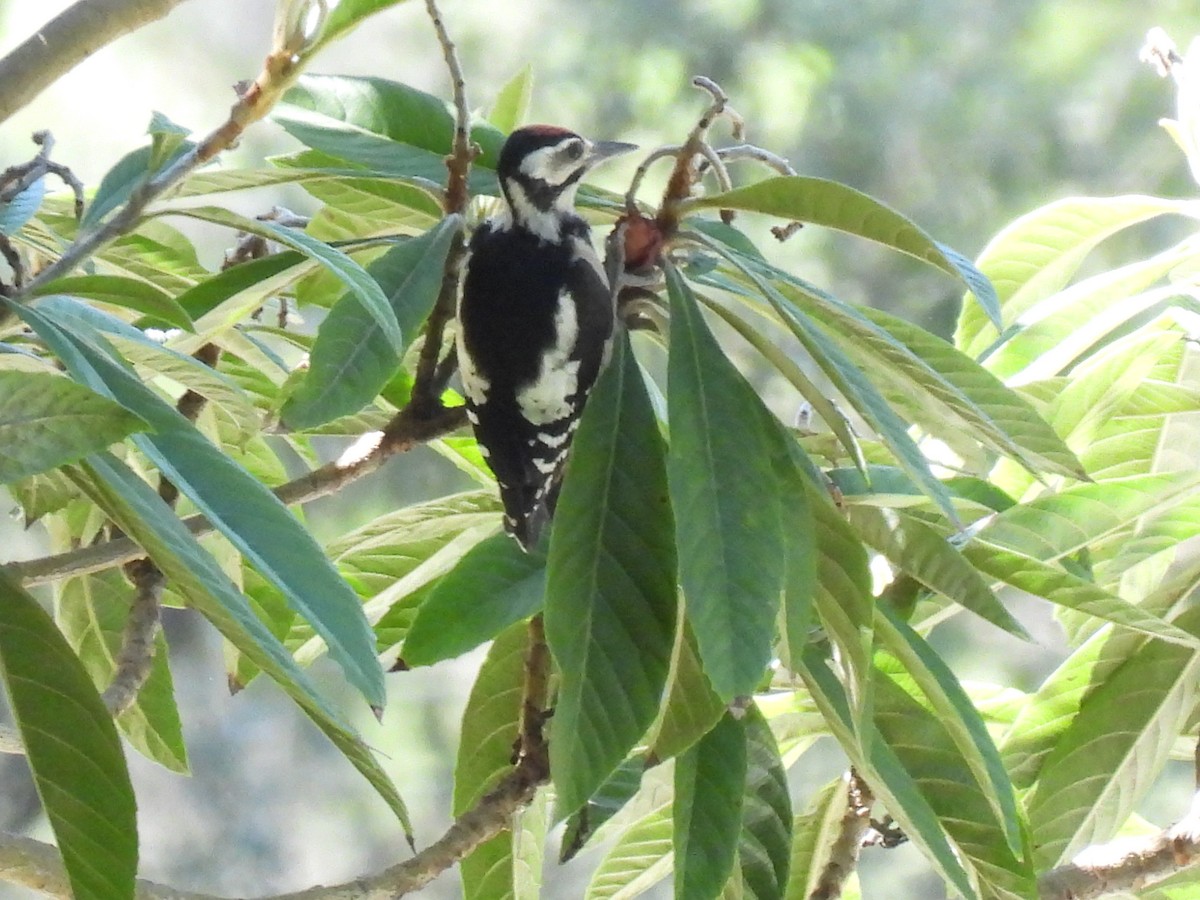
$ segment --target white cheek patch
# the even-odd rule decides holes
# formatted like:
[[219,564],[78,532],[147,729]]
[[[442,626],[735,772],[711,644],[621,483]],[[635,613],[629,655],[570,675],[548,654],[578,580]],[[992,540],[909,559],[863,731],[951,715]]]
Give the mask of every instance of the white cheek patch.
[[555,320],[556,331],[555,344],[543,354],[538,376],[518,392],[517,401],[523,417],[535,425],[551,423],[571,416],[573,409],[570,399],[577,393],[579,362],[569,359],[578,338],[578,323],[575,302],[565,290],[560,295]]
[[549,211],[540,210],[529,198],[527,193],[521,185],[514,183],[508,186],[511,204],[513,208],[512,216],[524,228],[547,242],[557,243],[560,238],[562,221],[560,213],[553,209]]

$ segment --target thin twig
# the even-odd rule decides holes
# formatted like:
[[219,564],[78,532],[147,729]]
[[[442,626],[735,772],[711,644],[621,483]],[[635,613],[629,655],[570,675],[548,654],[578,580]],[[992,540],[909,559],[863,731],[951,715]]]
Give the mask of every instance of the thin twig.
[[165,583],[162,572],[148,559],[141,559],[126,565],[126,572],[134,583],[135,593],[123,634],[114,677],[102,695],[105,705],[114,716],[120,715],[132,705],[151,672],[156,640],[160,627],[160,602]]
[[816,886],[809,896],[809,900],[833,900],[841,896],[846,881],[856,868],[864,839],[870,828],[870,809],[874,801],[873,793],[852,768],[847,775],[847,798],[846,809],[841,822],[839,833],[830,851],[830,855]]
[[[430,415],[440,406],[441,383],[449,378],[440,364],[445,328],[454,315],[462,267],[466,254],[466,240],[460,230],[453,238],[445,263],[442,283],[438,298],[428,318],[415,374],[411,405],[421,414]],[[464,215],[469,200],[468,181],[471,167],[479,149],[470,142],[470,111],[467,101],[465,83],[455,47],[449,36],[435,0],[426,0],[426,7],[441,46],[451,79],[455,110],[455,131],[451,154],[446,158],[447,186],[442,200],[446,215]]]

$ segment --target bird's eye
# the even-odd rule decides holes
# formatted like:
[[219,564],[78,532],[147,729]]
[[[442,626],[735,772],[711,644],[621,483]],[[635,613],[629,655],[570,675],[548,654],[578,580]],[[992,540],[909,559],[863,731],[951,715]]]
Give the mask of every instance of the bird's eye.
[[582,142],[575,141],[568,145],[565,152],[568,159],[572,161],[577,161],[582,158],[584,151],[584,147]]

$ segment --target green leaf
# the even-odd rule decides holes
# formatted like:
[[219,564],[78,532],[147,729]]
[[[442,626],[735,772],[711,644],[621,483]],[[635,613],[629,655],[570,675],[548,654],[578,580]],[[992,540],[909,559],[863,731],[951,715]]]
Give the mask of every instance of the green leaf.
[[[528,629],[523,625],[512,625],[497,637],[480,668],[463,714],[461,735],[454,777],[453,814],[458,817],[473,807],[512,767],[513,744],[517,737],[521,709],[525,659],[528,643]],[[478,848],[461,862],[465,898],[486,898],[512,896],[512,835],[503,832]]]
[[32,295],[39,296],[62,294],[89,299],[132,310],[188,332],[194,330],[193,322],[183,307],[166,292],[155,286],[142,280],[118,276],[88,275],[57,279],[39,287]]
[[[1037,470],[1083,480],[1088,476],[1079,460],[1055,430],[1040,416],[1029,402],[968,356],[941,339],[910,323],[877,309],[864,307],[861,312],[901,341],[917,356],[959,390],[1003,432],[1005,439],[991,444],[997,451],[1032,461]],[[979,438],[989,440],[990,434],[978,433]]]
[[407,810],[394,785],[359,737],[349,729],[318,694],[309,679],[282,644],[257,617],[212,556],[207,553],[157,493],[120,462],[107,454],[94,454],[84,466],[90,477],[78,480],[104,512],[145,550],[173,587],[247,657],[273,679],[288,694],[383,797],[409,834],[411,830]]
[[486,115],[487,120],[504,134],[514,130],[525,121],[532,101],[533,85],[533,66],[528,64],[517,71],[501,88]]
[[359,411],[379,393],[398,367],[404,348],[433,308],[442,284],[446,257],[452,241],[461,236],[461,217],[450,216],[428,233],[399,243],[368,266],[367,271],[387,296],[392,316],[405,340],[394,345],[374,315],[354,293],[348,293],[336,303],[320,327],[310,355],[310,365],[301,382],[282,407],[281,416],[292,429],[302,429]]
[[1094,584],[1055,566],[1021,554],[972,543],[963,547],[963,554],[970,563],[982,572],[1028,593],[1041,597],[1061,607],[1078,611],[1177,644],[1196,646],[1199,639],[1178,627]]
[[497,534],[479,543],[466,553],[455,567],[438,581],[419,608],[404,640],[403,660],[411,666],[428,665],[460,655],[493,638],[505,628],[538,612],[542,606],[545,589],[545,560],[534,554],[525,554],[507,534]]
[[166,159],[157,159],[150,146],[140,148],[129,153],[116,163],[103,177],[83,215],[79,224],[80,229],[90,228],[100,223],[108,214],[126,203],[137,188],[151,176],[164,169],[194,145],[184,140]]
[[312,536],[264,485],[258,482],[203,437],[192,425],[114,360],[112,351],[78,334],[63,330],[32,307],[18,307],[18,314],[48,343],[75,377],[108,394],[143,417],[155,430],[153,434],[134,438],[140,448],[225,536],[260,570],[319,631],[348,678],[373,707],[382,708],[385,701],[382,671],[375,653],[373,636],[356,596],[341,579]]
[[664,451],[655,415],[626,335],[617,339],[612,359],[593,390],[572,449],[552,531],[547,572],[545,630],[561,679],[553,726],[552,775],[562,815],[578,809],[619,764],[655,719],[670,665],[677,605],[672,519],[667,490]]
[[829,227],[872,240],[917,258],[961,279],[976,296],[983,312],[996,323],[1000,321],[999,304],[989,281],[964,257],[933,239],[907,218],[873,198],[844,184],[819,178],[800,176],[779,176],[688,202],[690,208],[740,209]]
[[[70,578],[59,587],[57,602],[59,626],[77,654],[98,690],[103,691],[111,682],[117,670],[117,661],[130,608],[132,589],[117,570]],[[116,718],[117,726],[136,750],[171,771],[186,774],[188,769],[187,755],[168,662],[166,641],[160,629],[154,641],[154,654],[148,678],[138,691],[132,705]]]
[[370,16],[383,11],[404,1],[405,0],[340,0],[330,12],[313,47],[308,51],[310,55],[326,44],[344,35]]
[[942,535],[920,521],[898,514],[893,510],[851,505],[846,511],[847,518],[857,534],[869,545],[930,590],[937,592],[1004,630],[1024,640],[1030,640],[1028,633],[997,598],[983,577]]
[[0,671],[39,796],[56,837],[72,892],[76,900],[125,900],[134,896],[138,854],[135,800],[116,728],[83,667],[47,613],[0,568]]
[[[444,157],[451,151],[455,125],[453,117],[442,99],[402,84],[376,78],[317,75],[304,75],[275,108],[271,117],[308,147],[362,165],[375,174],[414,179],[437,188],[446,178]],[[473,125],[470,138],[483,149],[468,180],[474,192],[498,193],[493,172],[505,134],[486,123]]]
[[748,278],[769,302],[785,325],[789,328],[837,389],[876,431],[896,456],[898,462],[931,498],[935,500],[953,522],[957,519],[946,488],[930,471],[929,462],[908,433],[909,425],[900,418],[862,371],[789,300],[758,273],[759,262],[722,249],[716,243],[707,244],[723,254],[742,274]]
[[147,132],[152,138],[149,165],[150,170],[158,170],[183,147],[186,137],[190,134],[190,130],[174,123],[161,112],[154,111]]
[[685,618],[678,630],[665,699],[663,703],[660,718],[649,742],[648,764],[656,764],[681,754],[712,729],[725,713],[726,705],[716,694],[701,666],[694,635],[689,623]]
[[312,265],[303,255],[295,252],[283,252],[234,266],[216,274],[179,295],[177,302],[192,319],[199,320],[230,299],[246,293],[254,293],[253,297],[239,305],[237,312],[229,316],[229,325],[242,320],[242,310],[251,311],[262,303],[270,294],[287,286],[274,280],[278,275],[291,276],[293,281],[311,269]]
[[787,884],[792,834],[792,811],[786,772],[770,727],[757,705],[751,705],[746,712],[745,722],[747,767],[741,831],[737,846],[738,862],[747,896],[759,900],[776,900],[782,898]]
[[[940,825],[955,843],[963,860],[975,871],[983,896],[1017,900],[1025,900],[1036,895],[1034,870],[1019,837],[1016,853],[1011,844],[1012,836],[997,816],[986,790],[982,788],[946,729],[942,716],[929,709],[903,689],[897,680],[879,670],[874,693],[879,742],[892,750],[938,817]],[[891,805],[887,804],[888,812],[897,815]]]
[[[799,672],[835,736],[855,767],[913,842],[921,849],[947,884],[968,900],[975,900],[979,897],[956,849],[952,848],[937,814],[914,776],[910,774],[893,748],[886,742],[875,724],[869,720],[861,724],[861,735],[857,733],[849,697],[831,670],[828,661],[816,647],[810,647],[806,652]],[[998,831],[993,838],[1000,848],[1006,846]]]
[[69,379],[56,375],[31,372],[0,371],[0,484],[9,483],[50,470],[118,442],[133,432],[145,429],[146,423],[118,404]]
[[704,669],[718,695],[725,701],[752,693],[769,661],[785,567],[781,503],[773,464],[774,436],[755,392],[727,358],[703,320],[693,295],[673,268],[666,269],[671,306],[671,328],[668,373],[670,436],[668,471],[680,562],[680,579]]
[[636,822],[622,834],[597,867],[588,886],[585,900],[616,900],[638,896],[670,874],[673,864],[673,821],[670,801],[658,805]]
[[979,713],[951,670],[920,635],[906,624],[894,611],[881,603],[877,608],[876,632],[881,646],[897,658],[923,694],[959,754],[961,760],[970,770],[981,792],[991,807],[1010,849],[1018,857],[1022,852],[1021,818],[1018,810],[1014,789],[994,743]]
[[847,783],[844,777],[831,782],[815,793],[804,812],[796,817],[792,829],[793,838],[789,868],[789,878],[784,895],[785,900],[808,900],[816,889],[842,831],[841,824],[847,809],[848,799]]
[[635,752],[621,763],[601,786],[595,791],[586,804],[567,818],[561,842],[559,862],[564,863],[574,858],[598,832],[630,803],[643,786],[643,776],[648,764],[641,754]]
[[1071,278],[1089,252],[1106,238],[1130,226],[1164,214],[1185,212],[1185,201],[1133,195],[1107,198],[1070,198],[1054,202],[1017,219],[998,234],[983,251],[977,263],[993,284],[1002,309],[1002,326],[974,306],[964,303],[955,337],[955,345],[969,356],[979,358],[998,336],[1000,327],[1012,325],[1030,308],[1060,290]]
[[675,828],[674,847],[676,864],[675,897],[681,900],[704,900],[718,897],[733,871],[741,826],[748,761],[746,723],[727,712],[717,726],[676,761],[674,815]]
[[38,179],[14,197],[0,203],[0,235],[13,236],[35,215],[41,206],[45,195],[45,177]]
[[[1026,801],[1039,867],[1049,868],[1074,855],[1083,847],[1109,840],[1155,782],[1169,756],[1171,746],[1194,708],[1200,671],[1200,651],[1151,640],[1114,671],[1083,700],[1079,710],[1042,765],[1036,785]],[[1178,618],[1178,626],[1193,631],[1200,627],[1200,612],[1192,608]]]
[[302,253],[317,262],[338,279],[370,314],[392,347],[398,351],[403,345],[401,331],[391,304],[374,278],[348,255],[300,230],[272,222],[244,217],[219,207],[202,207],[178,208],[171,213],[211,222],[276,241]]

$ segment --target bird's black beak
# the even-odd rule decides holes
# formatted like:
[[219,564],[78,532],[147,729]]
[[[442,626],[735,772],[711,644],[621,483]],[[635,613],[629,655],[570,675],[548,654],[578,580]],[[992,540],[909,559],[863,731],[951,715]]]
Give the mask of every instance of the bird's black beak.
[[585,159],[586,167],[591,168],[607,160],[630,152],[636,149],[638,145],[630,143],[611,141],[593,142]]

